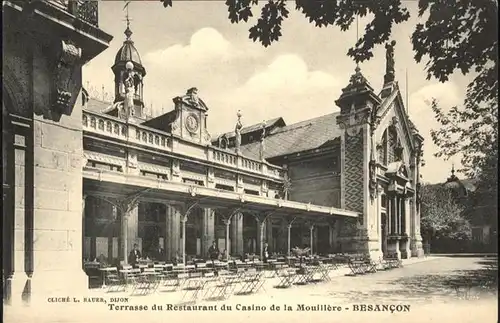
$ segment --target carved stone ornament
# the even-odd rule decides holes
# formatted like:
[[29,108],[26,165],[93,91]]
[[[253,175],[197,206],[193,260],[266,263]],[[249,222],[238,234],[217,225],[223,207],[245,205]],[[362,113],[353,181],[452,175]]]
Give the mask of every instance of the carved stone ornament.
[[209,168],[208,171],[207,181],[210,183],[213,183],[215,179],[214,171],[213,168]]
[[80,61],[82,54],[82,49],[67,41],[62,40],[60,44],[60,49],[59,60],[54,71],[55,77],[54,87],[51,92],[51,103],[52,107],[51,111],[51,115],[57,119],[63,114],[70,115],[72,111],[72,107],[71,103],[72,95],[71,83],[73,82],[73,77],[74,73],[80,66]]
[[133,153],[129,153],[127,157],[127,167],[132,168],[136,168],[138,167],[137,154]]
[[196,188],[197,187],[191,186],[190,185],[189,190],[190,195],[194,197],[195,195],[196,197]]
[[370,160],[369,165],[369,184],[370,196],[372,200],[376,198],[377,194],[377,188],[376,169],[376,164],[375,160]]
[[204,111],[207,111],[208,109],[204,102],[198,97],[198,89],[195,87],[193,87],[187,90],[185,95],[181,97],[176,97],[172,100],[177,104],[181,103],[187,106]]
[[346,119],[341,120],[341,128],[345,128],[348,136],[354,136],[358,135],[361,129],[360,125],[361,123],[361,119],[360,115],[356,113],[354,104],[352,104],[351,107],[349,115],[344,118]]

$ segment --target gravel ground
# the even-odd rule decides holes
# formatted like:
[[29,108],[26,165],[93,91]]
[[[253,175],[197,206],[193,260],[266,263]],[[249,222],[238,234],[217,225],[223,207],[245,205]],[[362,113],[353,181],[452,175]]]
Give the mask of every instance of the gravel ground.
[[[469,257],[432,257],[427,259],[406,262],[403,268],[353,277],[345,275],[350,271],[341,268],[331,274],[331,281],[303,286],[296,286],[286,289],[277,289],[273,287],[277,282],[275,278],[267,279],[263,290],[256,294],[248,295],[234,295],[224,301],[199,301],[196,305],[212,306],[211,310],[189,311],[180,304],[181,294],[177,292],[159,292],[153,295],[131,297],[128,293],[106,293],[101,290],[91,290],[85,297],[102,298],[106,303],[85,303],[83,297],[78,297],[79,303],[44,303],[26,307],[8,306],[4,307],[4,322],[109,322],[113,321],[141,323],[152,322],[178,322],[197,321],[205,323],[214,322],[257,322],[261,323],[286,321],[290,323],[312,321],[317,323],[346,322],[434,322],[438,321],[459,323],[466,322],[497,323],[497,292],[496,285],[488,284],[488,279],[497,275],[495,268],[490,264],[492,260]],[[113,302],[117,305],[148,306],[147,311],[109,310],[113,298],[128,298],[128,302]],[[153,309],[153,305],[162,306],[161,310]]]

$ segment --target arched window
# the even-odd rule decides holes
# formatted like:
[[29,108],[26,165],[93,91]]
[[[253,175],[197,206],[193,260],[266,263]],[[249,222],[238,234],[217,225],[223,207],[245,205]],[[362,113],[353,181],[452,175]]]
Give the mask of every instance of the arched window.
[[396,155],[396,150],[398,146],[398,140],[397,133],[395,127],[390,127],[388,133],[388,163],[391,163],[397,160]]
[[381,141],[377,148],[378,160],[378,162],[384,165],[387,165],[387,146],[388,142],[387,138],[388,134],[387,135],[387,130],[385,130],[382,136]]

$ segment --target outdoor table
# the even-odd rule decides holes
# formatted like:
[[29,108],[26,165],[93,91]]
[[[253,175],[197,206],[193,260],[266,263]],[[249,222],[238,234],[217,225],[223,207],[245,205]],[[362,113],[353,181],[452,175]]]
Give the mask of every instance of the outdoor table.
[[120,272],[124,279],[126,287],[127,286],[131,283],[135,283],[136,281],[136,275],[140,273],[140,269],[126,268],[128,269],[124,269],[120,270]]
[[155,291],[159,285],[158,274],[151,267],[151,270],[146,270],[136,275],[136,282],[133,289],[131,294],[134,295],[138,294],[141,295],[145,295]]
[[349,260],[348,265],[353,275],[361,274],[365,274],[367,269],[367,263],[363,260]]
[[117,268],[115,267],[107,267],[103,268],[99,268],[100,271],[102,271],[102,275],[103,281],[102,288],[106,288],[106,278],[107,273],[112,272],[117,270]]
[[260,262],[256,262],[253,264],[253,268],[254,267],[259,271],[261,271],[265,269],[268,265],[265,263],[258,261]]

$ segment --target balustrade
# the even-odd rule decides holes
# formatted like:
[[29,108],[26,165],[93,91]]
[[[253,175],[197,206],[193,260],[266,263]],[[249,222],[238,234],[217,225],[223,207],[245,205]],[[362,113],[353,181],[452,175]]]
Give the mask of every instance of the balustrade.
[[[143,145],[149,147],[161,150],[172,151],[173,144],[173,140],[177,140],[170,134],[151,128],[135,124],[128,123],[115,117],[101,114],[89,111],[83,110],[82,119],[83,130],[89,132]],[[245,171],[278,179],[284,179],[284,172],[280,167],[271,165],[239,155],[229,152],[220,150],[214,147],[198,147],[207,151],[208,160],[214,163]],[[181,140],[176,146],[176,150],[182,151],[183,144]]]
[[77,18],[90,24],[98,28],[98,1],[80,0],[49,0],[48,2],[69,13],[73,15]]

